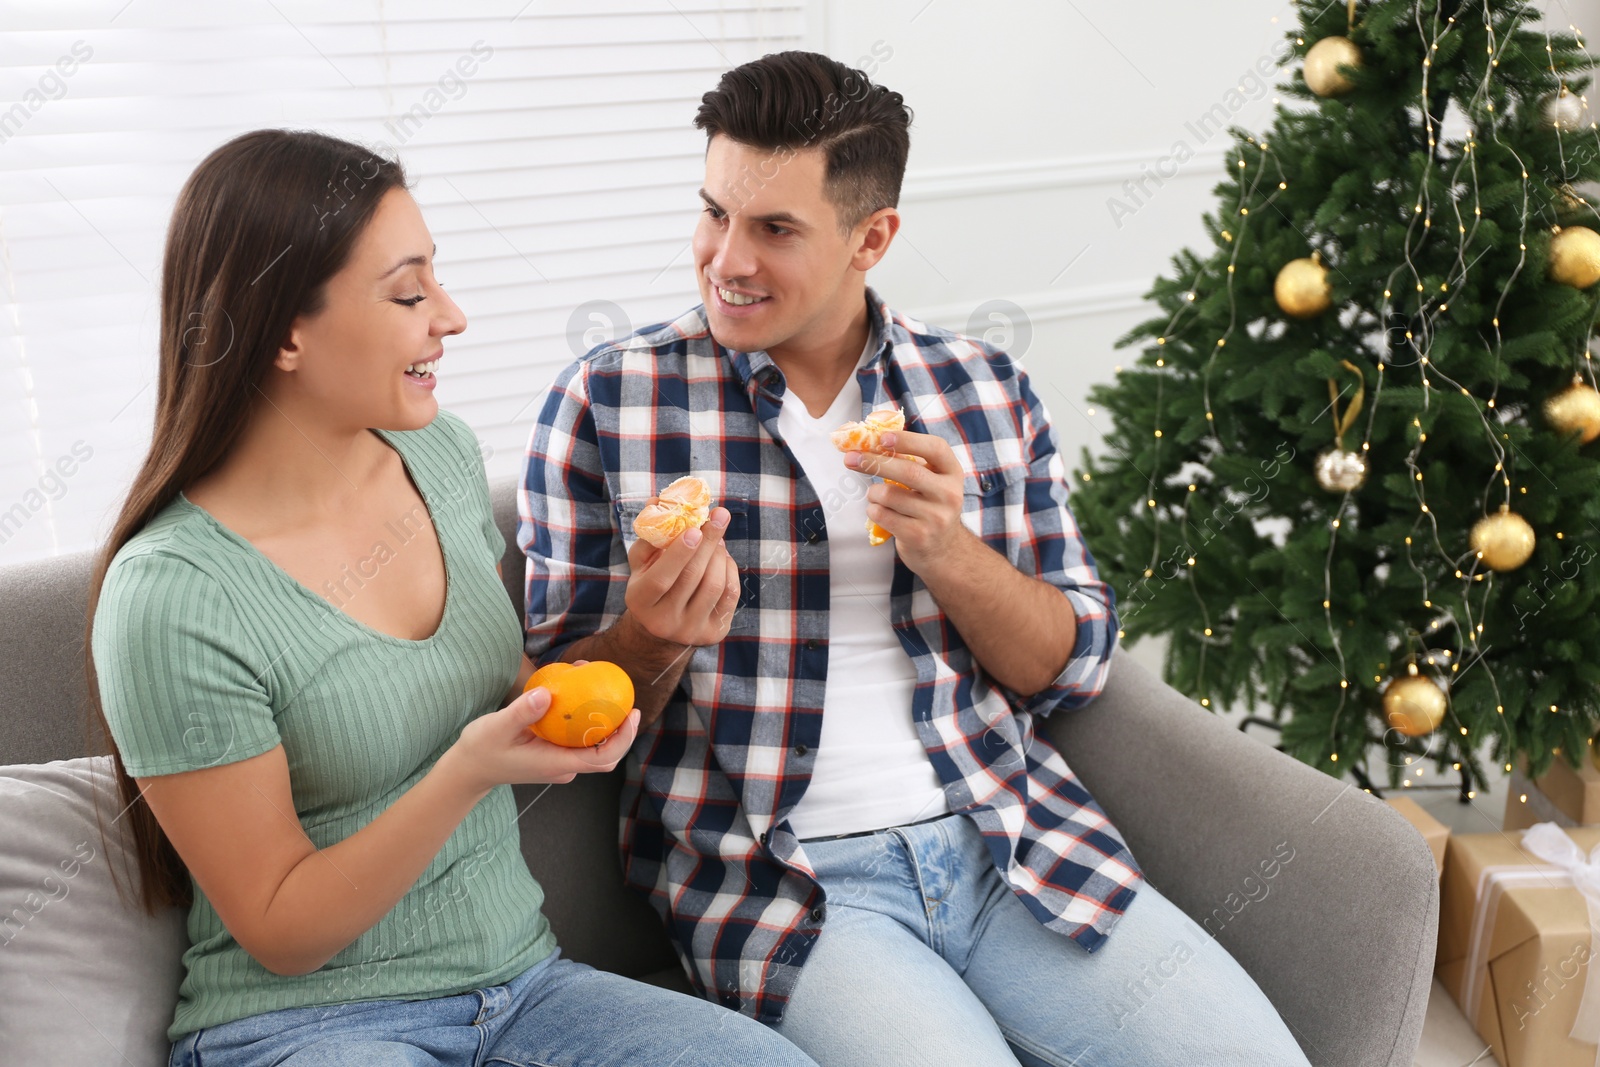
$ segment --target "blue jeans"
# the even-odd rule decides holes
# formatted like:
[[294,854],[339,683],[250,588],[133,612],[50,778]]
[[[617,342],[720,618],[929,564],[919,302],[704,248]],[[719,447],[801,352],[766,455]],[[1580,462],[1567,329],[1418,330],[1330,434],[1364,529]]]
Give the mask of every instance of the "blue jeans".
[[1003,881],[976,826],[960,813],[864,836],[806,841],[803,847],[826,893],[826,919],[777,1030],[825,1067],[956,1064],[966,1067],[1102,1067],[1213,1064],[1309,1067],[1306,1057],[1265,995],[1228,952],[1147,882],[1109,935],[1093,953],[1039,923]]
[[595,1067],[630,1064],[682,1067],[816,1067],[803,1053],[755,1021],[701,999],[627,979],[561,957],[557,952],[504,984],[457,995],[410,1001],[390,999],[271,1011],[186,1034],[173,1045],[168,1067],[389,1067],[393,1065],[516,1065],[520,1067]]

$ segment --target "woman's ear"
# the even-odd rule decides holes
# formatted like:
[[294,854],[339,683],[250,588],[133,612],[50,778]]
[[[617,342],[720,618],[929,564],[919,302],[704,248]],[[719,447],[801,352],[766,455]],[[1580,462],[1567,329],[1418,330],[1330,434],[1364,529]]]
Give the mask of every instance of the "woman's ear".
[[300,318],[296,318],[291,325],[288,335],[281,346],[273,364],[278,369],[289,372],[296,370],[303,351],[303,337]]

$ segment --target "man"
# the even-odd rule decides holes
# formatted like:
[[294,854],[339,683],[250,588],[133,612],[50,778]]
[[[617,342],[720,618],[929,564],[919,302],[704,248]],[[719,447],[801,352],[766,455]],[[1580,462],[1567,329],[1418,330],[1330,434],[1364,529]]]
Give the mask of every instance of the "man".
[[[1020,368],[996,349],[893,313],[864,282],[896,237],[910,116],[900,96],[825,56],[790,51],[731,70],[703,100],[695,125],[708,134],[702,213],[692,245],[703,306],[591,352],[561,373],[545,398],[528,452],[518,540],[528,555],[527,651],[534,660],[608,659],[634,677],[644,724],[628,763],[621,824],[625,877],[659,909],[698,992],[775,1027],[823,1064],[1303,1063],[1303,1056],[1264,996],[1229,956],[1148,885],[1118,832],[1047,741],[1034,735],[1033,716],[1069,712],[1101,692],[1117,632],[1116,610],[1066,507],[1065,469],[1045,410]],[[719,505],[706,523],[659,550],[634,535],[631,521],[662,487],[685,474],[704,478]],[[882,440],[889,454],[838,453],[828,432],[886,406],[903,409],[907,428]],[[892,534],[890,545],[868,544],[868,519]]]

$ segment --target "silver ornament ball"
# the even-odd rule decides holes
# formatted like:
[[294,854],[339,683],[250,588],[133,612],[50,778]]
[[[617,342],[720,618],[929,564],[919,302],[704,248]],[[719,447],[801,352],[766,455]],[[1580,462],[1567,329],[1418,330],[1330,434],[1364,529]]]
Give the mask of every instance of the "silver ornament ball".
[[1360,453],[1335,448],[1327,450],[1318,456],[1315,467],[1316,478],[1323,489],[1332,492],[1346,492],[1356,490],[1363,484],[1367,471],[1365,460]]
[[1563,87],[1559,91],[1545,96],[1541,101],[1540,108],[1541,115],[1547,125],[1563,130],[1572,130],[1588,126],[1591,122],[1587,105],[1580,96]]

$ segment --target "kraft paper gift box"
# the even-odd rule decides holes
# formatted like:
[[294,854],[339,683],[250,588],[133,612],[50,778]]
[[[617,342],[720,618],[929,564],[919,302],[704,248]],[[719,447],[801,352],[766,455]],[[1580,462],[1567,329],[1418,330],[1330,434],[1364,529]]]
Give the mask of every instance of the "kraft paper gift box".
[[1519,769],[1512,772],[1507,781],[1507,797],[1502,829],[1509,832],[1515,831],[1519,832],[1541,822],[1552,822],[1564,828],[1574,828],[1580,823],[1563,811]]
[[[1513,774],[1508,794],[1504,829],[1522,829],[1541,821],[1552,821],[1564,826],[1600,824],[1600,769],[1596,768],[1586,747],[1577,770],[1567,765],[1564,755],[1558,752],[1546,773],[1530,782],[1525,758],[1520,760]],[[1520,801],[1522,794],[1527,796],[1527,802]]]
[[[1450,838],[1443,877],[1436,974],[1504,1067],[1593,1067],[1600,1060],[1593,1037],[1600,1034],[1600,979],[1588,990],[1593,932],[1589,902],[1574,883],[1574,877],[1600,899],[1600,864],[1588,864],[1589,853],[1600,862],[1600,827],[1561,828],[1546,822],[1524,833],[1458,834]],[[1591,1037],[1587,1042],[1571,1035],[1584,1005],[1582,1034]]]
[[1421,833],[1433,853],[1436,868],[1442,875],[1446,845],[1449,838],[1449,829],[1426,811],[1415,801],[1408,797],[1386,797],[1386,801],[1401,814]]

